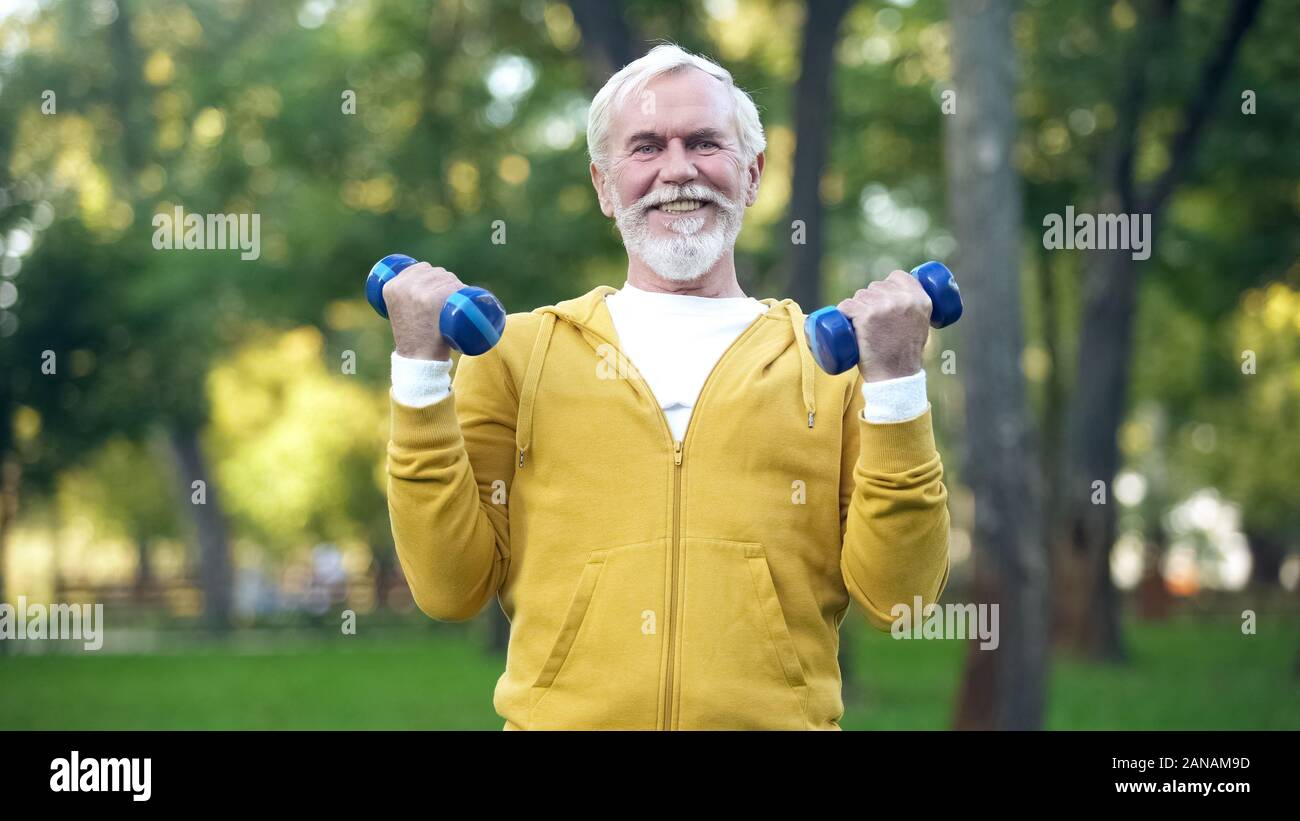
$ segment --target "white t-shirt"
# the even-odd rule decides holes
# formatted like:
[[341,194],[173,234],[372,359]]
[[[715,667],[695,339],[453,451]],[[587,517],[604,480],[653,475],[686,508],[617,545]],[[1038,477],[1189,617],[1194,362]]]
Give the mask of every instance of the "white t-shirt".
[[769,307],[751,297],[716,298],[649,292],[626,283],[620,291],[608,295],[605,300],[618,336],[620,348],[649,386],[664,412],[675,441],[683,440],[692,410],[712,369],[728,348]]
[[[769,307],[751,297],[715,298],[649,292],[626,283],[622,289],[605,297],[622,351],[645,380],[664,412],[675,440],[683,440],[692,411],[710,371],[737,337]],[[911,376],[863,384],[865,421],[876,423],[902,422],[923,414],[927,406],[924,370]],[[442,400],[451,392],[450,361],[408,359],[392,353],[392,399],[411,407],[423,407]]]

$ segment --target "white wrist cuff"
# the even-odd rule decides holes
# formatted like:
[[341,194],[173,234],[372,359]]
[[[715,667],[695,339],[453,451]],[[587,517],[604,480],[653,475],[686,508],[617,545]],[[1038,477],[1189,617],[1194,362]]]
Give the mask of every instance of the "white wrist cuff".
[[923,369],[910,376],[874,382],[864,382],[862,388],[865,404],[863,415],[865,421],[873,423],[891,423],[908,421],[922,415],[928,407],[925,373]]
[[391,356],[391,364],[392,398],[399,403],[411,407],[425,407],[440,401],[450,394],[451,386],[450,372],[452,367],[452,361],[412,359],[403,357],[394,352]]

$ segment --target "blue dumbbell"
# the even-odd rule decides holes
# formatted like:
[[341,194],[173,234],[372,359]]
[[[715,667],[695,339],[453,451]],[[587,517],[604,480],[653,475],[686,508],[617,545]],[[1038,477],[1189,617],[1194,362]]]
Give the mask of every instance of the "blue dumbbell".
[[[842,373],[858,364],[859,353],[856,335],[850,320],[834,306],[828,306],[815,311],[805,319],[805,333],[814,359],[823,370],[833,375]],[[929,261],[913,269],[910,273],[917,278],[932,302],[931,326],[937,329],[953,324],[960,318],[963,308],[960,291],[949,269],[939,262]]]
[[[502,304],[492,293],[480,287],[465,287],[450,295],[439,314],[439,328],[446,343],[455,350],[471,356],[483,354],[497,344],[505,325],[506,313]],[[369,303],[382,317],[387,318],[388,314],[382,291],[385,283],[416,262],[413,258],[400,254],[392,254],[377,262],[370,271],[366,283],[366,296]]]

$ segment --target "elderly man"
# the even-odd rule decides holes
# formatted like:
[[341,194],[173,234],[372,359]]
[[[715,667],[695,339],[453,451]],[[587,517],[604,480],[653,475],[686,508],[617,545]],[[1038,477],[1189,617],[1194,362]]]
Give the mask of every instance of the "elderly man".
[[791,300],[748,298],[737,283],[733,253],[745,209],[754,203],[764,166],[765,136],[753,102],[723,67],[665,44],[617,72],[592,101],[588,129],[591,178],[603,212],[615,220],[628,253],[627,282],[509,318],[499,346],[480,357],[460,359],[452,386],[450,353],[436,327],[441,305],[462,283],[454,273],[421,262],[387,284],[385,295],[395,338],[388,499],[398,556],[418,606],[435,620],[468,620],[495,596],[510,622],[509,655],[493,701],[507,728],[837,728],[843,709],[837,652],[840,626],[854,600],[874,627],[889,630],[893,605],[936,602],[947,583],[949,518],[921,367],[931,303],[916,280],[898,270],[839,304],[857,328],[861,366],[835,377],[817,370],[803,335],[803,311]]

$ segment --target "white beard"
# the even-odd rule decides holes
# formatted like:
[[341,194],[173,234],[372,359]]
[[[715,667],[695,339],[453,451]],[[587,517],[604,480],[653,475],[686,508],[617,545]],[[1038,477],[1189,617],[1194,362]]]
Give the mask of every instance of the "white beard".
[[[695,280],[705,274],[733,246],[743,223],[743,208],[712,189],[697,185],[676,186],[654,191],[627,208],[622,205],[611,181],[607,176],[606,191],[613,205],[616,223],[628,253],[640,259],[657,274],[666,280],[682,282]],[[700,233],[704,223],[703,217],[689,216],[672,219],[667,226],[680,236],[666,239],[651,235],[649,223],[650,207],[675,199],[692,199],[713,203],[717,217],[708,232]]]

